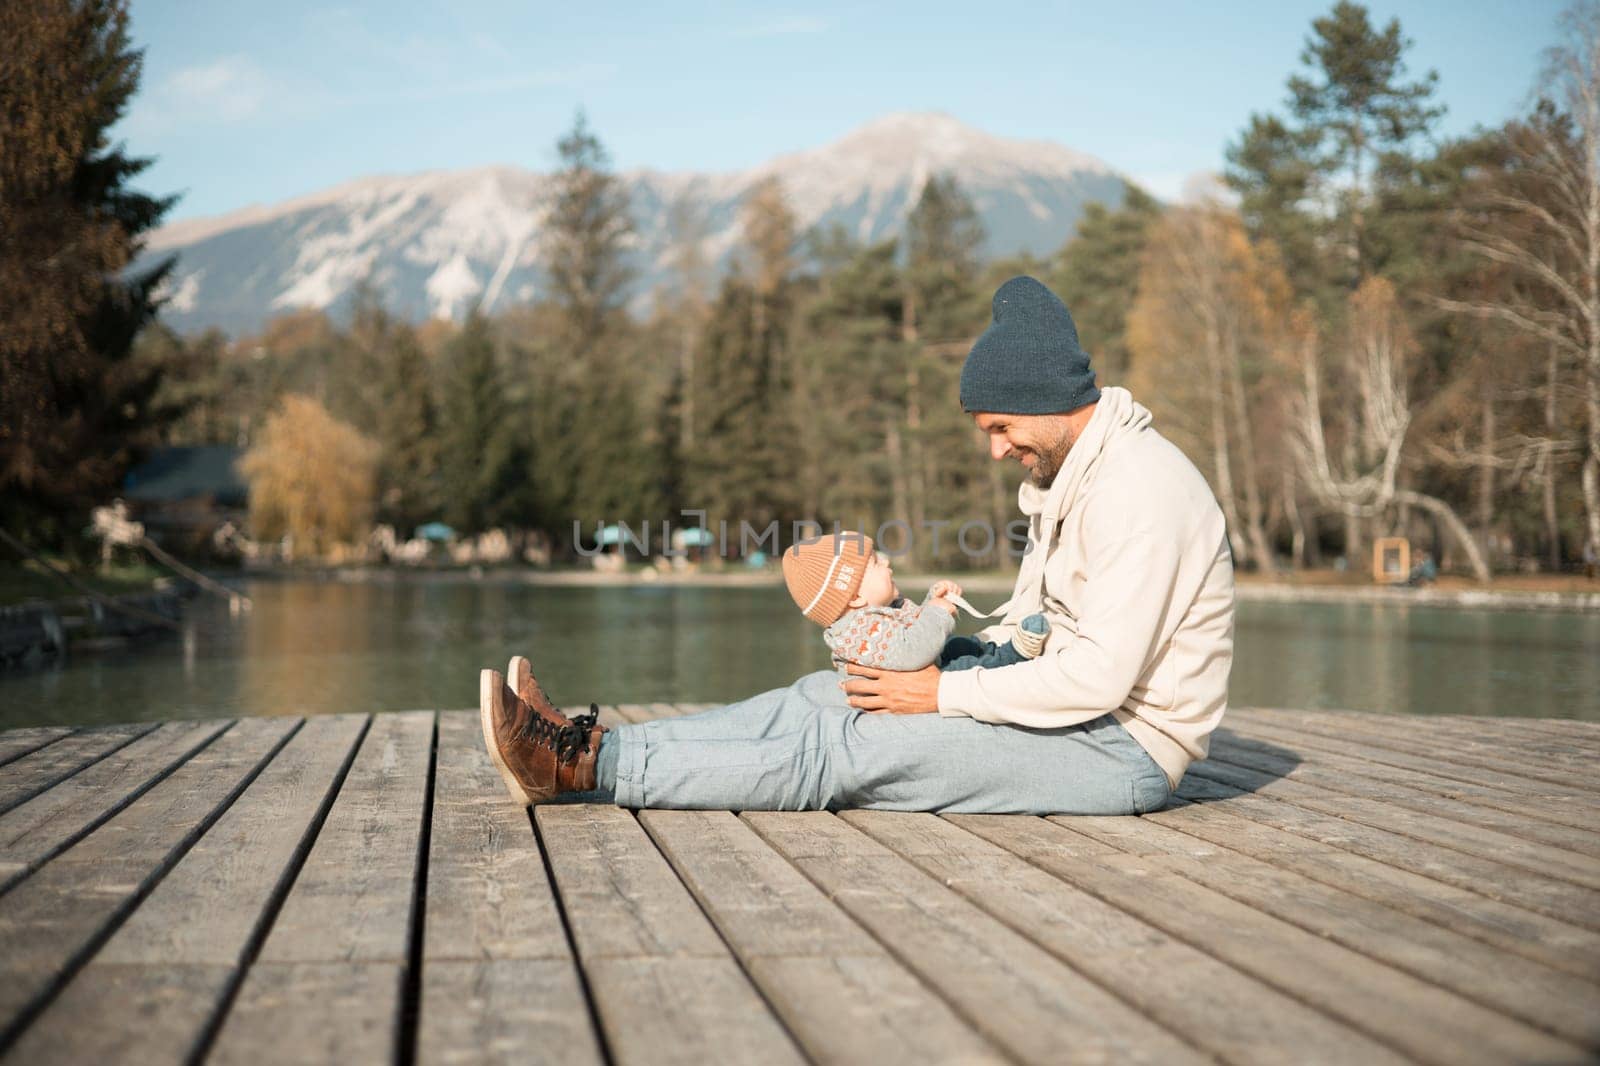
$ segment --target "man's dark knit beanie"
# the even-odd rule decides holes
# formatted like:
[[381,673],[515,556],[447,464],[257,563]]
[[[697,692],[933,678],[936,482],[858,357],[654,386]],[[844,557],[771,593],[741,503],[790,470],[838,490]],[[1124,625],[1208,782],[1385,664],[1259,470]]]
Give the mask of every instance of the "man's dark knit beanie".
[[1048,414],[1067,412],[1097,401],[1100,395],[1087,353],[1082,349],[1072,317],[1063,302],[1043,284],[1028,275],[1008,279],[995,293],[992,305],[993,321],[967,355],[961,374],[960,398],[963,409],[970,413]]

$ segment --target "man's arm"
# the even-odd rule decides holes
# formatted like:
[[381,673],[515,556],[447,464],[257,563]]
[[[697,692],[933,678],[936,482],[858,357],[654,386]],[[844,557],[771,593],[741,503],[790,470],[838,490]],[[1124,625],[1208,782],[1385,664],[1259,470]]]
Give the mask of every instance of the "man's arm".
[[1007,667],[942,673],[937,701],[940,714],[1039,727],[1065,726],[1097,717],[1122,705],[1154,651],[1169,614],[1187,606],[1171,602],[1187,528],[1176,523],[1165,527],[1149,520],[1130,524],[1125,509],[1091,506],[1084,528],[1086,554],[1092,564],[1076,635],[1034,660]]

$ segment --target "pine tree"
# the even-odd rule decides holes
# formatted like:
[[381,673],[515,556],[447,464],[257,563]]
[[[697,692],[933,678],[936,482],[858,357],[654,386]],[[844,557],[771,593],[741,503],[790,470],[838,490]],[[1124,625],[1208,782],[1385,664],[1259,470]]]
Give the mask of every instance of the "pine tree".
[[1367,245],[1369,207],[1378,179],[1404,172],[1413,140],[1428,132],[1445,110],[1430,103],[1438,75],[1430,70],[1420,81],[1406,83],[1404,54],[1412,42],[1403,36],[1398,20],[1391,20],[1380,33],[1370,23],[1366,7],[1341,0],[1328,16],[1313,21],[1313,33],[1300,57],[1308,74],[1289,78],[1290,109],[1300,123],[1313,167],[1321,180],[1324,199],[1336,204],[1344,262],[1337,275],[1345,289],[1354,289],[1373,268],[1372,250]]
[[9,523],[40,540],[64,542],[94,504],[106,501],[142,448],[154,442],[161,424],[178,414],[157,404],[161,366],[132,358],[134,340],[157,310],[156,293],[172,261],[128,275],[126,268],[140,250],[140,236],[156,225],[175,200],[134,192],[127,183],[150,164],[108,138],[138,86],[143,53],[130,47],[126,0],[43,0],[0,6],[0,159],[0,505]]
[[1365,6],[1341,0],[1326,17],[1315,19],[1300,58],[1305,71],[1288,79],[1290,122],[1272,115],[1254,115],[1239,141],[1229,147],[1227,181],[1240,194],[1243,213],[1257,234],[1269,237],[1279,246],[1299,291],[1317,296],[1325,311],[1336,313],[1363,277],[1383,267],[1373,246],[1372,231],[1387,221],[1376,211],[1375,198],[1388,183],[1402,178],[1413,161],[1412,146],[1431,129],[1444,110],[1430,103],[1438,77],[1431,70],[1419,81],[1406,81],[1405,54],[1411,44],[1393,19],[1380,31],[1372,26]]
[[543,235],[544,247],[543,265],[549,282],[552,301],[565,313],[567,333],[565,340],[580,357],[592,354],[624,302],[633,272],[626,261],[626,247],[633,230],[626,191],[609,169],[609,156],[580,110],[571,129],[557,144],[561,166],[553,179],[554,192]]
[[1096,202],[1088,205],[1073,237],[1063,246],[1052,274],[1053,288],[1068,305],[1080,334],[1091,353],[1092,363],[1101,383],[1122,384],[1130,371],[1130,360],[1126,335],[1128,314],[1136,298],[1143,251],[1153,222],[1161,217],[1161,204],[1137,186],[1126,185],[1122,205],[1114,210]]
[[[539,375],[528,413],[536,422],[537,452],[552,484],[539,492],[541,519],[561,543],[570,541],[573,520],[588,528],[596,521],[643,520],[661,508],[654,412],[640,414],[640,399],[630,378],[633,326],[622,312],[633,276],[626,252],[633,230],[626,190],[609,168],[608,154],[580,111],[571,130],[557,144],[562,165],[554,180],[554,194],[545,227],[543,264],[549,283],[549,302],[554,335],[546,340],[553,372]],[[652,365],[646,377],[655,378],[659,368]]]
[[474,308],[462,329],[447,350],[440,463],[442,507],[445,521],[462,534],[475,534],[492,528],[516,508],[516,495],[532,472],[521,466],[517,439],[512,430],[490,324],[479,308]]
[[[978,504],[971,492],[972,450],[948,447],[949,440],[961,440],[970,430],[970,420],[951,399],[958,393],[960,361],[951,354],[963,350],[984,324],[986,303],[977,286],[984,232],[975,207],[952,175],[936,175],[926,183],[908,219],[903,239],[904,261],[900,356],[905,365],[903,445],[897,429],[885,446],[903,454],[903,479],[906,513],[899,515],[920,533],[929,519],[964,521]],[[915,563],[934,564],[932,537],[918,539]],[[940,551],[946,560],[957,553]]]
[[433,391],[431,368],[413,329],[398,323],[390,329],[379,382],[382,401],[376,413],[375,437],[379,448],[379,520],[394,525],[403,538],[417,525],[434,517],[439,497],[439,426]]

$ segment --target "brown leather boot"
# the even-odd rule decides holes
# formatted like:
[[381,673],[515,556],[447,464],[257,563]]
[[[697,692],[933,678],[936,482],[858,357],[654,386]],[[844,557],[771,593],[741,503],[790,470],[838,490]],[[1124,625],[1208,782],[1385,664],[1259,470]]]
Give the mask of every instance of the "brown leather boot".
[[596,723],[596,711],[570,719],[551,704],[533,678],[525,659],[512,659],[512,675],[525,696],[514,690],[499,672],[485,669],[480,676],[480,716],[486,747],[513,800],[522,805],[545,801],[563,792],[591,790],[596,787],[595,765],[601,737],[606,729]]

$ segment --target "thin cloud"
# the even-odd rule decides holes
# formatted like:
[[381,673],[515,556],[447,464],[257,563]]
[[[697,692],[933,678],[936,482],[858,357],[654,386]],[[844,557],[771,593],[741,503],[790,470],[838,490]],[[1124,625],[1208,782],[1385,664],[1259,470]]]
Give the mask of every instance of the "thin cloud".
[[243,55],[229,55],[208,63],[179,70],[169,77],[160,88],[160,93],[194,118],[209,118],[222,122],[237,122],[253,117],[270,97],[269,79],[253,62]]
[[810,16],[788,16],[766,23],[734,31],[733,36],[740,38],[764,38],[822,33],[832,28],[832,23],[827,20]]

